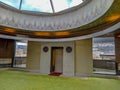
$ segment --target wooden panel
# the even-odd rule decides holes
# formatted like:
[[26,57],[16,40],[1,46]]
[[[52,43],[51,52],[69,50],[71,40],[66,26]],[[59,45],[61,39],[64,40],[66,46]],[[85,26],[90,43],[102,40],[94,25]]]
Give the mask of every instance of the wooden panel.
[[0,58],[12,58],[13,57],[14,47],[15,47],[14,44],[14,40],[2,39],[0,39]]
[[120,38],[117,38],[116,36],[115,41],[115,49],[116,61],[118,63],[120,63]]

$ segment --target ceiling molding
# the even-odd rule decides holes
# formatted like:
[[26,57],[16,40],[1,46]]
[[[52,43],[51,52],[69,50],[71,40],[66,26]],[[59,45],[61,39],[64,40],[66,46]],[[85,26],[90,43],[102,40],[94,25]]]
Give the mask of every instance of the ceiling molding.
[[18,37],[14,36],[4,35],[0,34],[0,38],[12,39],[19,40],[23,40],[32,41],[36,41],[40,42],[38,41],[43,42],[59,42],[70,41],[79,40],[91,38],[105,34],[112,32],[118,29],[120,29],[120,22],[102,31],[97,32],[92,34],[81,36],[69,38],[53,39],[43,39],[37,38],[39,39],[35,38],[30,38],[22,36],[16,36]]
[[[21,13],[21,15],[19,15],[17,14],[19,13],[12,13],[11,11],[7,10],[7,14],[3,13],[0,13],[0,16],[2,16],[2,18],[0,17],[1,21],[3,18],[6,22],[5,26],[3,21],[2,24],[0,20],[1,27],[0,25],[0,36],[1,38],[18,39],[18,40],[21,39],[35,41],[47,41],[51,42],[56,41],[70,41],[82,39],[90,38],[94,37],[108,33],[112,32],[120,28],[120,5],[119,7],[120,1],[118,0],[90,0],[92,1],[87,4],[85,5],[90,5],[91,4],[93,6],[92,2],[94,3],[99,1],[100,2],[96,4],[98,4],[96,7],[97,9],[96,9],[99,13],[94,14],[97,16],[91,18],[94,18],[94,20],[90,18],[90,20],[87,19],[87,17],[85,17],[85,23],[80,26],[80,22],[75,23],[75,19],[74,21],[75,17],[77,22],[78,21],[80,20],[77,18],[81,17],[81,13],[75,13],[78,11],[85,7],[87,11],[85,12],[84,11],[85,16],[93,14],[92,11],[91,13],[87,12],[90,9],[91,10],[91,8],[86,8],[87,7],[85,6],[79,9],[79,10],[76,10],[69,13],[65,13],[60,15],[54,16],[37,16],[29,15]],[[52,25],[55,25],[53,26],[59,25],[61,26],[62,24],[65,28],[66,24],[67,23],[68,28],[69,26],[72,28],[70,28],[59,30],[59,28],[55,29],[56,30],[52,29],[50,32],[47,28],[47,25],[51,24],[49,22],[51,21],[52,23],[54,20],[55,17],[58,21],[53,22],[56,23]],[[30,18],[34,18],[35,20],[37,22],[41,22],[38,26],[40,25],[40,28],[43,26],[43,27],[47,29],[39,29],[38,30],[34,29],[34,30],[29,29],[30,24],[29,23],[33,22],[28,20],[33,20]],[[16,23],[23,23],[26,27],[26,23],[27,24],[27,29],[23,29],[17,28],[20,26],[16,24]],[[11,28],[11,27],[9,24],[8,19],[13,20],[12,24],[18,27],[15,27]],[[22,19],[24,15],[29,18],[24,18],[27,22],[27,23],[21,21],[20,20],[21,16],[22,17]],[[103,12],[103,11],[99,12],[99,9],[99,8],[104,10],[105,9],[105,6],[109,6],[110,7],[106,7],[107,8],[106,11]],[[5,16],[9,14],[13,16],[12,17],[15,19],[11,19]],[[74,28],[73,29],[71,25],[77,25],[75,24],[79,24],[78,27]],[[37,17],[42,18],[41,21],[37,18],[35,19],[35,17]],[[101,3],[105,2],[104,3],[106,2],[106,4],[104,4],[104,9],[103,6]],[[5,10],[0,8],[0,12],[1,11],[5,12],[3,11]],[[62,19],[65,19],[65,22],[61,22]],[[16,14],[19,16],[16,17],[14,17]],[[100,4],[102,6],[98,7],[97,7]],[[82,22],[84,22],[84,20],[81,19]],[[62,17],[66,15],[67,17]],[[64,18],[68,18],[68,20],[66,19]],[[68,22],[69,20],[70,20],[72,21]],[[46,22],[44,20],[46,19]],[[15,23],[13,23],[13,22],[17,22]],[[61,23],[58,23],[59,21]],[[68,16],[71,15],[70,17]],[[88,21],[90,22],[87,22]],[[37,23],[35,24],[36,25]],[[70,23],[72,24],[69,24]],[[47,24],[46,23],[47,22]]]
[[21,12],[14,11],[7,8],[0,7],[0,11],[3,13],[0,13],[0,25],[9,27],[16,28],[28,31],[60,31],[69,30],[74,28],[78,28],[79,27],[87,24],[97,19],[103,15],[110,7],[112,4],[114,0],[90,0],[90,2],[76,10],[71,10],[71,12],[63,14],[58,14],[51,16],[52,15],[46,16],[38,16],[28,13],[30,14],[28,14]]

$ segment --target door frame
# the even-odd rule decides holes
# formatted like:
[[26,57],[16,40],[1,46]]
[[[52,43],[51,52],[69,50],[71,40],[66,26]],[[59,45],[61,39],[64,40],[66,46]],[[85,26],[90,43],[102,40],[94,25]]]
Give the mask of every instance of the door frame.
[[[55,71],[55,67],[56,59],[55,61],[54,56],[53,53],[54,55],[54,50],[58,49],[62,49],[62,70],[61,74],[63,71],[63,49],[65,48],[61,47],[51,47],[51,55],[50,68],[50,73]],[[54,65],[53,66],[53,64],[54,64]]]

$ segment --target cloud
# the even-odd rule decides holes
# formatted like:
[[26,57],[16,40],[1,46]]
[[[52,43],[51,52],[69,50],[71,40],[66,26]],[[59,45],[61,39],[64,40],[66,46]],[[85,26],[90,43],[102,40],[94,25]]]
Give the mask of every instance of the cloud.
[[[23,0],[25,1],[24,4],[26,6],[23,6],[27,8],[25,9],[34,9],[47,12],[52,12],[52,8],[51,8],[49,0]],[[23,9],[24,9],[24,8],[23,7]]]
[[54,7],[56,12],[58,12],[62,10],[67,9],[69,7],[68,4],[67,0],[53,0]]
[[[28,10],[35,11],[50,12],[51,14],[52,10],[50,2],[50,0],[23,0],[22,5],[22,10]],[[62,11],[62,10],[67,9],[74,6],[81,4],[83,1],[84,0],[51,0],[53,1],[53,5],[56,13],[57,12]],[[19,8],[20,0],[0,0],[1,1],[5,3],[14,7]]]
[[70,2],[70,7],[78,5],[82,3],[84,1],[82,0],[72,0],[71,4]]
[[53,0],[54,7],[56,12],[63,11],[61,10],[67,9],[74,6],[81,4],[83,1],[84,0]]
[[16,8],[19,8],[20,0],[0,0],[0,1],[5,3]]

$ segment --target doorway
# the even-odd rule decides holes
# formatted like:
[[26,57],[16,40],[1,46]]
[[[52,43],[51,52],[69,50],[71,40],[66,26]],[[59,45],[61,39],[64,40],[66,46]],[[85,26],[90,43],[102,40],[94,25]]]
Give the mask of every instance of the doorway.
[[14,58],[13,67],[16,68],[26,68],[26,64],[27,54],[27,41],[16,41],[15,55]]
[[102,74],[108,74],[115,75],[116,73],[116,68],[115,53],[115,46],[114,37],[100,37],[98,38],[93,38],[93,69],[94,67],[93,73]]
[[50,72],[53,73],[53,72],[62,73],[63,71],[63,47],[52,47],[51,52],[51,59]]

